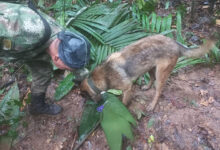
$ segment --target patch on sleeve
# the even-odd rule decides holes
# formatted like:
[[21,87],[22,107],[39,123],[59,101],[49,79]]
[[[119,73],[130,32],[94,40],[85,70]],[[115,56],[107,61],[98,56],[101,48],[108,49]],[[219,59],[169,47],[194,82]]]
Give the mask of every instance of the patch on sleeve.
[[5,50],[11,50],[12,46],[12,41],[9,39],[3,39],[2,42],[2,49]]

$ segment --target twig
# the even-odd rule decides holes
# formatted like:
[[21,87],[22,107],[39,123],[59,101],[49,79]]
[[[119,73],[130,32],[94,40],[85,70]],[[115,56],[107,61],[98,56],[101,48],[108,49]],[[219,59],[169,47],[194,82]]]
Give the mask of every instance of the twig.
[[72,145],[71,143],[71,148],[70,149],[72,150],[75,144],[77,136],[78,135],[77,130],[76,130],[73,140]]

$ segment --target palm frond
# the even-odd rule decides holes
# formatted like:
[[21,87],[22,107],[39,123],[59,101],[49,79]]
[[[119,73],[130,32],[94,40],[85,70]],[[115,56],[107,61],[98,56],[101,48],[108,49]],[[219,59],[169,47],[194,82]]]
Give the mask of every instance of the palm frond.
[[112,53],[117,51],[117,49],[113,47],[106,45],[97,45],[91,49],[91,55],[92,55],[91,57],[93,62],[91,62],[90,69],[91,70],[92,70],[103,61],[106,57]]

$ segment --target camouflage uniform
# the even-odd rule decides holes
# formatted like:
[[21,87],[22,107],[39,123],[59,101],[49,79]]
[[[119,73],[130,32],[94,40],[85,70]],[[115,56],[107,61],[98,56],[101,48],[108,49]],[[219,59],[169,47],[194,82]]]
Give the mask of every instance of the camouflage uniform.
[[41,16],[46,19],[50,26],[51,32],[50,39],[43,43],[39,47],[39,40],[43,38],[45,31],[45,27],[41,18],[34,10],[30,9],[27,5],[23,4],[16,4],[4,2],[0,2],[0,59],[7,61],[18,61],[26,64],[32,73],[32,93],[40,93],[45,92],[51,78],[52,74],[52,66],[50,57],[46,51],[52,41],[56,38],[56,34],[62,30],[62,27],[60,26],[50,17],[41,12],[40,11]]

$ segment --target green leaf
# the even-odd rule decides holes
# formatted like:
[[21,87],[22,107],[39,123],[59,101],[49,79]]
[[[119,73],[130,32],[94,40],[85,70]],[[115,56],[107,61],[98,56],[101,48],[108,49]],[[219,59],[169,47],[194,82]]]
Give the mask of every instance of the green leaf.
[[107,104],[106,104],[109,108],[113,109],[114,113],[115,113],[126,119],[126,120],[134,125],[136,125],[136,121],[135,120],[128,110],[120,100],[114,95],[109,93],[105,93],[104,95],[103,93],[103,99],[105,100]]
[[[130,20],[126,20],[120,23],[109,30],[110,31],[103,34],[103,39],[105,39],[105,41],[109,41],[114,39],[120,37],[122,33],[128,33],[130,31],[134,31],[132,30],[137,29],[137,25],[139,25],[134,21],[136,20],[128,19]],[[129,27],[128,25],[129,23]]]
[[181,31],[182,33],[182,28],[181,15],[180,11],[178,11],[177,14],[176,19],[177,17],[177,21],[176,26],[177,30],[176,35],[177,33],[177,41],[183,44],[185,44],[185,43],[182,36]]
[[100,105],[96,103],[95,103],[92,101],[87,101],[85,105],[83,113],[81,118],[79,130],[79,141],[81,141],[85,139],[90,132],[91,131],[96,127],[97,123],[99,123],[100,117],[100,113],[95,109]]
[[107,141],[111,150],[119,150],[121,149],[122,141],[122,137],[123,135],[132,140],[133,140],[133,136],[130,123],[131,123],[134,125],[136,125],[136,121],[135,120],[124,105],[121,102],[117,97],[112,94],[108,93],[105,93],[102,95],[105,102],[104,105],[103,113],[102,114],[103,118],[101,122],[101,125],[103,129],[107,139]]
[[144,78],[145,84],[148,84],[150,80],[150,77],[148,73],[146,73],[145,75],[144,73]]
[[152,14],[151,27],[151,32],[155,32],[156,23],[157,19],[157,15],[153,12]]
[[167,30],[160,33],[162,35],[166,35],[171,33],[177,30],[173,29],[170,29],[172,30]]
[[28,82],[32,82],[32,74],[30,73],[28,73],[27,78],[26,78]]
[[38,2],[38,6],[43,9],[45,9],[44,4],[44,0],[39,0]]
[[[172,20],[172,14],[169,14],[167,17],[166,30],[171,30]],[[172,33],[168,34],[168,37],[173,38],[172,34],[170,34]]]
[[97,39],[99,42],[104,43],[102,36],[92,28],[91,27],[86,25],[79,22],[75,22],[70,26],[75,27],[79,28],[77,29],[83,30]]
[[133,136],[131,130],[130,124],[123,118],[114,113],[114,111],[113,111],[106,106],[105,107],[103,111],[103,119],[101,123],[101,125],[103,129],[107,139],[108,144],[111,150],[119,150],[121,149],[122,141],[122,135],[125,135],[127,138],[132,139],[133,139]]
[[165,4],[165,9],[168,9],[170,4],[170,2],[168,0]]
[[64,79],[65,80],[62,80],[59,84],[59,85],[56,89],[55,95],[54,96],[56,101],[60,100],[61,98],[67,94],[68,94],[68,93],[72,88],[74,85],[73,79],[76,77],[72,74],[74,73],[71,73],[67,75]]
[[189,58],[187,59],[183,57],[182,57],[180,58],[179,58],[177,63],[173,71],[174,72],[175,72],[179,69],[185,67],[189,65],[193,65],[207,62],[203,59],[201,58]]
[[128,150],[132,150],[132,147],[130,145],[125,149]]
[[145,28],[146,28],[146,15],[143,15],[141,16],[142,20],[141,18],[142,23],[142,27]]
[[5,89],[6,88],[4,88],[0,90],[0,95],[4,93]]
[[79,23],[84,24],[91,27],[91,28],[103,30],[103,31],[108,32],[108,30],[106,26],[103,26],[105,25],[98,22],[99,21],[94,21],[94,20],[89,18],[85,19],[83,18],[79,18],[78,20],[77,18],[77,23]]
[[155,119],[154,118],[150,118],[150,120],[148,122],[147,127],[150,128],[152,127],[155,121]]
[[146,31],[149,31],[150,29],[150,22],[148,16],[145,16],[146,26]]
[[153,135],[149,135],[151,136],[148,138],[148,144],[150,144],[151,145],[155,140]]
[[157,17],[156,28],[156,32],[159,33],[160,31],[161,24],[161,20],[162,20],[160,16]]
[[161,32],[163,32],[167,29],[166,28],[167,17],[165,17],[162,19]]
[[[147,35],[143,30],[137,20],[132,18],[131,13],[129,4],[123,3],[119,4],[118,2],[96,4],[86,3],[82,0],[81,2],[77,1],[76,5],[72,7],[66,6],[68,9],[69,18],[66,19],[70,21],[68,21],[67,26],[79,32],[88,38],[92,45],[91,57],[92,62],[90,62],[89,69],[93,69],[104,60],[107,56],[113,52],[117,51],[131,43]],[[63,7],[63,3],[57,3],[56,10],[63,11],[58,7]]]
[[117,96],[122,95],[122,90],[111,89],[110,88],[107,92],[111,93],[115,95],[119,95]]

